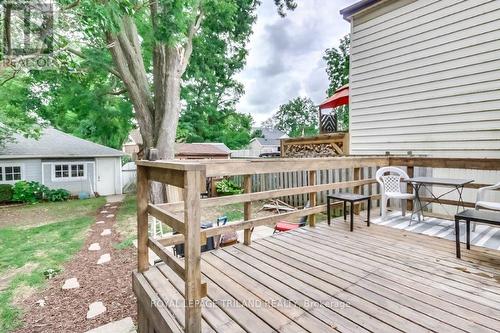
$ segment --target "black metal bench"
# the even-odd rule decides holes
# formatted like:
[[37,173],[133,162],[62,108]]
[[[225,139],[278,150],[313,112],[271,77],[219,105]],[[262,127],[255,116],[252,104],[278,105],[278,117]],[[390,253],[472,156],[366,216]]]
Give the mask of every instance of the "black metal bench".
[[495,225],[500,226],[500,213],[496,212],[488,211],[483,211],[473,210],[469,209],[455,215],[455,223],[456,245],[456,254],[457,258],[461,258],[460,247],[460,221],[466,221],[466,245],[468,250],[470,250],[470,223],[474,222]]

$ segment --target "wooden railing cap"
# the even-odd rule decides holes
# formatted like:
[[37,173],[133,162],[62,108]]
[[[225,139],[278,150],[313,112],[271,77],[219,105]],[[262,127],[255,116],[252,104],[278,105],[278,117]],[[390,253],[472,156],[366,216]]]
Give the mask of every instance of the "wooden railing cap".
[[161,160],[153,161],[141,160],[136,161],[136,165],[141,166],[169,169],[184,171],[203,171],[206,169],[206,165],[197,161],[192,161],[170,160]]

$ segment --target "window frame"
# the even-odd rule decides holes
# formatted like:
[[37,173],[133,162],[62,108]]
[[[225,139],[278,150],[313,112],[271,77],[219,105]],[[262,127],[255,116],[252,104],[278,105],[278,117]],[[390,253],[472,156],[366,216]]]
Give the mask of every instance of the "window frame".
[[[22,163],[0,163],[0,184],[14,184],[19,181],[25,180],[25,171],[24,164]],[[8,167],[19,167],[20,169],[20,179],[6,180],[6,175],[5,168],[7,168]]]
[[[52,162],[51,165],[51,181],[54,182],[68,182],[86,180],[87,178],[87,174],[88,170],[87,166],[87,162]],[[68,168],[68,177],[56,177],[56,166],[62,166],[60,167],[67,166]],[[72,176],[72,166],[76,166],[74,165],[83,165],[83,176]],[[77,174],[78,172],[78,167],[77,169]]]

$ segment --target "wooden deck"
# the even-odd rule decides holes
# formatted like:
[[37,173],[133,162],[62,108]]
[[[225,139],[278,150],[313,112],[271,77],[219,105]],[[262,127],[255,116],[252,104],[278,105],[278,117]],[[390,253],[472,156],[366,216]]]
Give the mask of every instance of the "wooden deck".
[[[357,221],[354,232],[348,232],[348,223],[335,219],[331,228],[320,222],[314,229],[308,227],[254,241],[250,247],[242,244],[202,254],[201,268],[209,289],[202,311],[204,332],[427,332],[500,332],[500,252],[473,247],[471,251],[463,250],[463,260],[455,259],[454,242],[376,225],[368,227]],[[150,310],[155,322],[169,328],[173,332],[182,332],[184,323],[184,282],[167,265],[159,264],[142,273],[134,273],[134,289],[146,312]]]

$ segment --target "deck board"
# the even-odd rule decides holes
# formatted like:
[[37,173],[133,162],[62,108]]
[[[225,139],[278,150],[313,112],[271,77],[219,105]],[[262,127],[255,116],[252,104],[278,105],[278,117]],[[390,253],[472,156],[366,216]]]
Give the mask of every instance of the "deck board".
[[[316,228],[305,228],[257,240],[249,247],[242,244],[202,254],[202,271],[208,286],[207,302],[202,311],[204,332],[429,332],[500,332],[500,252],[476,247],[464,253],[462,261],[455,258],[454,243],[447,240],[377,225],[367,227],[357,220],[354,233],[349,232],[347,223],[337,219],[330,227],[320,222]],[[182,299],[184,284],[165,264],[159,264],[143,274],[164,301]],[[167,308],[183,327],[184,309],[171,306]]]

